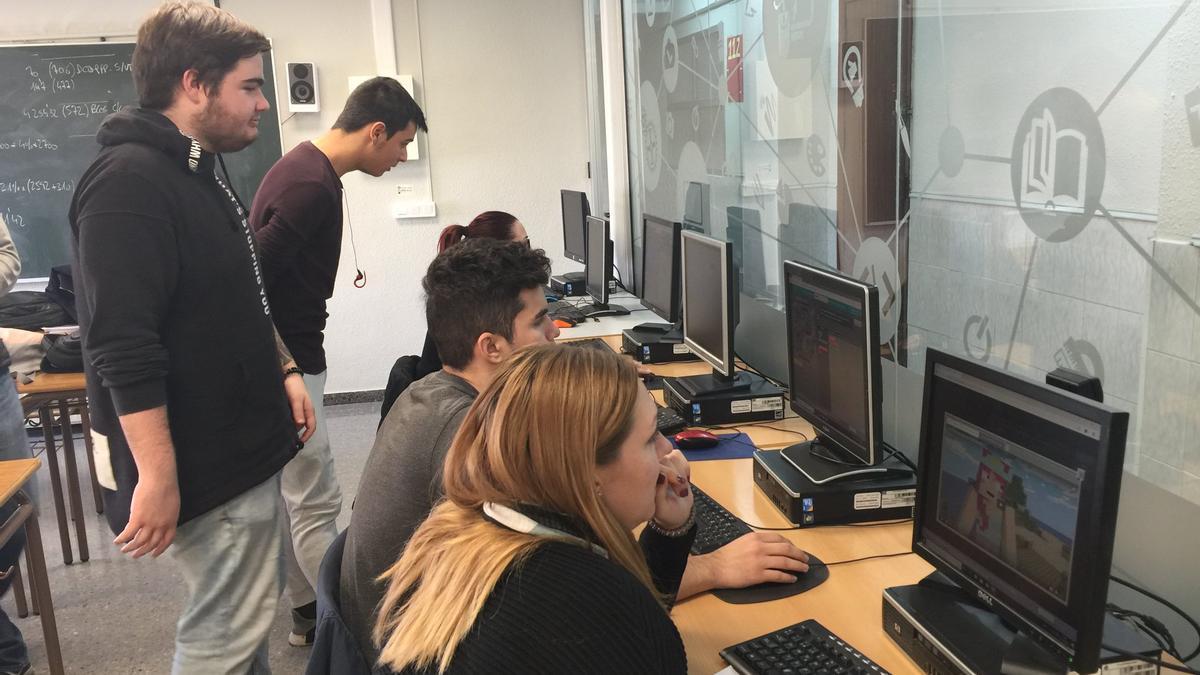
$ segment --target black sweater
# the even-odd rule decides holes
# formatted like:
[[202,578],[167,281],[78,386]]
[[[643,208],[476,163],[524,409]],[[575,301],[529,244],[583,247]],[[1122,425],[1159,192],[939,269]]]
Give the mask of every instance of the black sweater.
[[[571,673],[681,674],[688,672],[684,644],[669,615],[652,595],[632,574],[612,561],[581,545],[551,540],[537,548],[524,563],[505,572],[490,595],[473,627],[457,650],[446,673],[453,675],[508,673],[527,675]],[[659,592],[673,599],[679,587],[695,529],[686,537],[667,538],[645,529],[640,541]],[[405,670],[402,675],[433,675],[436,667],[423,671]],[[557,522],[555,528],[571,531]]]
[[342,236],[341,182],[325,154],[307,140],[292,149],[268,171],[255,195],[249,218],[262,253],[263,276],[278,330],[300,368],[310,374],[320,374],[327,369],[322,337],[327,318],[326,302],[332,296],[339,264]]
[[118,492],[107,492],[109,524],[118,532],[126,524],[137,471],[117,416],[166,406],[180,486],[180,524],[232,499],[276,474],[295,453],[296,445],[274,341],[270,312],[249,227],[233,196],[214,174],[214,159],[161,114],[141,109],[112,115],[104,121],[96,137],[103,148],[78,183],[70,211],[74,276],[93,428],[107,436]]

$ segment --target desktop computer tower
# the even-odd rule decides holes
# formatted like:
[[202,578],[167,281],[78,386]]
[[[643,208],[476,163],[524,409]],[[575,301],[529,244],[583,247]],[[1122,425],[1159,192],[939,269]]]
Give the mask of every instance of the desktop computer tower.
[[[1066,672],[1067,666],[1028,637],[1017,633],[995,614],[973,601],[946,576],[936,572],[918,584],[883,589],[882,618],[885,632],[924,672],[951,675],[991,675],[1006,672],[1022,672],[1013,665],[1016,660],[1036,663],[1045,669],[1039,672]],[[1111,616],[1105,616],[1104,643],[1152,658],[1160,658],[1161,652],[1148,638]],[[1101,653],[1099,674],[1104,675],[1147,675],[1159,673],[1157,666],[1118,655],[1106,650]]]
[[639,362],[645,364],[695,361],[700,360],[681,339],[665,337],[661,332],[653,331],[640,331],[636,329],[625,329],[622,334],[622,352],[630,356]]
[[754,482],[771,503],[777,507],[788,521],[801,528],[840,524],[906,519],[912,517],[916,491],[915,477],[910,473],[884,474],[878,477],[850,478],[819,484],[810,481],[784,458],[779,450],[759,450],[754,453],[753,472]]
[[575,272],[559,275],[555,275],[550,278],[550,287],[553,292],[561,297],[577,297],[586,295],[586,281],[582,272]]
[[784,417],[784,405],[783,391],[765,379],[745,373],[740,373],[751,382],[748,386],[735,390],[725,390],[694,397],[678,378],[664,378],[663,392],[666,405],[676,410],[687,422],[689,426],[707,426],[777,420]]

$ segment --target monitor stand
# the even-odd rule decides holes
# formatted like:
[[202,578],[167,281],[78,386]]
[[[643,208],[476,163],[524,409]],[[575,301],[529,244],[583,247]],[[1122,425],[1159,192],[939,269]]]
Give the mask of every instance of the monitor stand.
[[891,467],[863,464],[860,459],[846,453],[831,442],[818,435],[816,440],[795,444],[782,450],[781,456],[813,483],[819,485],[834,481],[855,478],[877,477],[893,471]]
[[594,303],[590,307],[584,309],[585,315],[589,318],[593,318],[605,316],[624,316],[632,313],[629,309],[619,305]]

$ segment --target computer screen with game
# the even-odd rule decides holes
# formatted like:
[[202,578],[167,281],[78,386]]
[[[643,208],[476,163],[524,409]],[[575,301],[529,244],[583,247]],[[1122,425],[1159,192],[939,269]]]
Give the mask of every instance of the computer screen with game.
[[[785,303],[792,409],[812,424],[817,434],[816,442],[795,445],[784,451],[784,457],[815,482],[856,473],[839,469],[837,465],[874,465],[881,461],[882,402],[878,319],[879,313],[878,293],[874,286],[821,267],[786,260],[784,268]],[[829,468],[818,476],[813,472]],[[823,462],[832,466],[816,466]]]
[[647,214],[643,221],[643,277],[640,292],[642,303],[655,314],[672,325],[680,319],[679,297],[680,289],[680,237],[681,225]]
[[912,550],[1022,631],[1057,648],[1077,672],[1092,672],[1099,657],[1129,414],[979,363],[927,349],[918,485]]
[[581,263],[586,263],[585,218],[591,214],[586,194],[582,192],[564,189],[560,191],[564,246],[564,256],[569,259]]

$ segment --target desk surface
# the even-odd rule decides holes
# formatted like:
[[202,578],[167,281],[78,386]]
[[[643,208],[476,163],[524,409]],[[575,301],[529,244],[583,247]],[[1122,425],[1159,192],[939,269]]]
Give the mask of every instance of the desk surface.
[[[712,674],[727,666],[718,654],[723,648],[809,618],[816,619],[887,670],[897,673],[921,673],[914,663],[884,633],[881,617],[883,588],[917,582],[934,568],[913,554],[832,566],[828,582],[803,594],[772,602],[730,606],[708,592],[681,602],[671,613],[686,645],[690,673]],[[736,515],[755,527],[788,528],[789,523],[753,484],[751,459],[691,462],[693,482]],[[827,562],[832,562],[911,550],[911,523],[885,525],[828,527],[784,531],[780,534]],[[767,449],[784,447],[802,440],[795,431],[811,437],[812,427],[797,416],[769,423],[771,428],[752,423],[741,427],[758,447]],[[705,373],[711,368],[701,361],[650,365],[656,375],[674,377]],[[619,351],[621,326],[607,317],[593,324],[609,331],[580,335],[563,331],[562,340],[603,335],[610,346]]]
[[[660,318],[642,305],[637,297],[625,292],[619,292],[610,296],[610,303],[632,310],[628,316],[608,316],[585,320],[573,327],[561,329],[560,339],[565,340],[594,337],[619,336],[622,331],[647,322],[661,322]],[[563,298],[567,301],[582,301],[583,297]]]
[[[723,648],[809,618],[816,619],[882,667],[894,673],[921,673],[914,663],[885,634],[881,620],[883,588],[914,583],[934,570],[916,554],[831,566],[827,582],[801,595],[771,602],[746,605],[727,605],[709,592],[681,602],[671,613],[687,648],[689,673],[712,674],[726,666],[718,653]],[[737,516],[754,526],[787,527],[788,523],[753,484],[751,459],[692,462],[692,481]],[[780,532],[783,536],[828,562],[911,550],[911,523],[885,525],[826,527]]]
[[37,458],[24,459],[0,461],[0,504],[5,503],[14,496],[35,473],[41,462]]
[[28,384],[17,383],[17,390],[19,394],[55,394],[86,391],[86,381],[83,373],[54,373],[38,372]]

